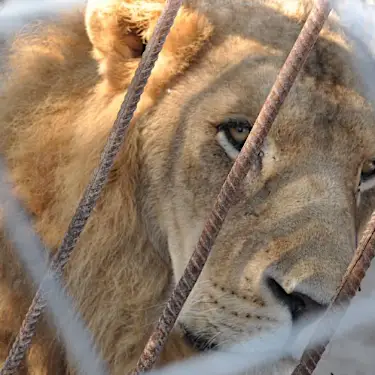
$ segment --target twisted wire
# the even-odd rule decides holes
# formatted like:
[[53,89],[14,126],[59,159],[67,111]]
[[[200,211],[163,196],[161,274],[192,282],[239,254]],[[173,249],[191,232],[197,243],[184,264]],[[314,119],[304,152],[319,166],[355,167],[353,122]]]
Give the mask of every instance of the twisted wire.
[[[326,347],[336,331],[349,305],[350,300],[352,299],[358,290],[363,279],[375,255],[375,211],[374,211],[360,241],[353,258],[333,299],[315,330],[319,333],[323,325],[326,330],[328,326],[330,331],[326,332],[326,340],[319,345],[312,348],[308,347],[303,354],[300,362],[291,375],[311,375],[314,371],[324,352]],[[316,342],[316,334],[311,341]],[[335,312],[335,314],[330,313]]]
[[226,179],[217,198],[212,211],[207,220],[203,231],[186,268],[182,276],[169,299],[156,326],[145,347],[134,370],[131,374],[135,375],[148,370],[152,368],[160,354],[184,304],[200,275],[227,214],[236,197],[236,193],[242,181],[249,171],[252,165],[256,165],[262,145],[276,117],[281,106],[288,94],[300,70],[307,58],[318,37],[321,30],[331,10],[328,0],[317,0],[297,40],[278,75],[278,76],[242,149]]
[[49,271],[43,279],[33,300],[7,358],[0,371],[0,375],[12,375],[16,373],[30,345],[36,330],[37,324],[46,306],[45,294],[48,290],[48,280],[53,277],[58,278],[62,277],[63,270],[90,216],[104,186],[108,178],[109,173],[126,135],[126,133],[140,98],[149,77],[183,0],[167,0],[165,6],[143,55],[140,63],[130,84],[101,156],[99,165],[95,171],[91,180],[86,189],[66,232],[59,248],[51,263]]

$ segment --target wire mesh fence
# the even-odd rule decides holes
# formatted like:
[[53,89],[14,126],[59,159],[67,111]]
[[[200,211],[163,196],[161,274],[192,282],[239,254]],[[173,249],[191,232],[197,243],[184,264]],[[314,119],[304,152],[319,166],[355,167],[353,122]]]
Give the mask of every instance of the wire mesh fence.
[[[204,369],[213,374],[236,373],[247,370],[252,366],[264,365],[265,361],[278,359],[287,353],[279,348],[277,337],[282,333],[282,327],[279,332],[275,332],[271,335],[254,340],[248,343],[237,346],[227,353],[218,353],[210,354],[201,359],[195,359],[183,364],[174,366],[162,373],[176,374],[191,373]],[[92,373],[99,374],[106,373],[105,364],[100,361],[89,333],[83,326],[82,321],[77,313],[71,313],[74,311],[73,304],[64,293],[61,285],[52,283],[50,288],[54,288],[55,293],[45,295],[54,297],[49,301],[56,324],[65,335],[64,341],[67,349],[71,349],[81,367],[81,373]],[[372,63],[374,48],[369,30],[373,29],[374,15],[373,11],[352,2],[348,1],[339,3],[337,10],[349,34],[360,50],[362,58],[356,66],[366,79],[373,70]],[[3,181],[0,198],[3,202],[4,207],[8,207],[9,219],[7,226],[19,250],[29,250],[30,244],[34,244],[34,258],[25,258],[32,253],[25,251],[19,253],[24,260],[26,265],[32,264],[32,259],[37,259],[44,251],[30,228],[30,224],[19,206],[12,199],[5,181]],[[370,299],[356,303],[353,308],[359,319],[346,326],[347,330],[359,324],[367,324],[371,322],[369,318],[373,313],[373,305]],[[30,269],[30,272],[38,283],[47,268]],[[375,99],[372,86],[368,84],[368,94],[370,99]],[[321,329],[323,334],[316,338],[318,342],[325,339],[325,330]],[[360,10],[357,14],[357,18],[353,18],[353,6]],[[40,260],[35,264],[46,264]],[[74,329],[67,329],[70,323]],[[337,319],[337,313],[332,316]],[[70,310],[70,315],[65,313]]]

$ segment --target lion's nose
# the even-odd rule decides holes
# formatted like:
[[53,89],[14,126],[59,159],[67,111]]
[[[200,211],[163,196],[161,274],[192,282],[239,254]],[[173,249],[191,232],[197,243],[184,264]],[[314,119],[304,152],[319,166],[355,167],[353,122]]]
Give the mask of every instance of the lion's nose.
[[296,292],[288,293],[284,290],[280,284],[272,278],[267,278],[266,282],[268,287],[277,300],[288,307],[291,313],[293,321],[296,322],[300,317],[320,312],[325,308],[325,306],[315,301],[309,297],[304,294]]

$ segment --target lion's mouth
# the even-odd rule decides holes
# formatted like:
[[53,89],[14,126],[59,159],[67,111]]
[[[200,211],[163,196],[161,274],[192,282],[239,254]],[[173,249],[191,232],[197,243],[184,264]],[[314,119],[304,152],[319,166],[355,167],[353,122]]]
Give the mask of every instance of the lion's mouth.
[[200,335],[195,334],[184,325],[180,323],[180,327],[183,333],[184,337],[188,344],[198,351],[203,352],[216,349],[218,345],[218,344],[211,339],[207,337]]

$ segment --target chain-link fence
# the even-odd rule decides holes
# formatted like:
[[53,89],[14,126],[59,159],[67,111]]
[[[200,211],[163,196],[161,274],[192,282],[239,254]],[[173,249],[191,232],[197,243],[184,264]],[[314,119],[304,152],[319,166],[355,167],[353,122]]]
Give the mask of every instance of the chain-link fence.
[[[201,359],[194,359],[182,364],[175,365],[168,370],[155,371],[155,374],[189,374],[198,372],[214,374],[235,374],[241,371],[248,371],[251,366],[259,366],[270,360],[274,360],[286,354],[290,354],[291,348],[281,348],[278,344],[276,333],[252,340],[245,344],[236,346],[227,353],[212,353]],[[81,373],[102,374],[106,372],[105,366],[100,360],[95,350],[89,333],[84,327],[78,314],[73,312],[72,303],[63,291],[62,285],[52,282],[49,288],[53,288],[54,292],[48,294],[53,297],[49,302],[55,321],[56,325],[62,333],[65,345],[81,368]],[[375,2],[369,1],[365,6],[354,0],[341,2],[336,4],[336,9],[348,34],[355,43],[360,59],[355,59],[354,65],[363,76],[365,82],[371,82],[368,86],[368,94],[370,99],[375,100],[375,92],[370,79],[375,71],[373,67],[373,58],[375,54],[375,46],[373,40],[375,33],[375,11],[367,6]],[[44,252],[42,245],[31,229],[30,222],[17,202],[13,200],[8,184],[3,179],[0,191],[0,201],[6,209],[7,227],[12,239],[20,252],[20,256],[28,266],[31,274],[38,283],[47,270],[39,266],[45,264],[42,258],[35,262]],[[342,327],[341,334],[355,328],[360,324],[365,325],[371,324],[375,309],[375,304],[372,298],[356,299],[351,308],[353,319],[346,321]],[[22,12],[32,6],[30,1],[18,3]],[[46,9],[46,2],[41,2],[36,6],[38,14],[40,9]],[[69,2],[62,2],[63,6],[71,6]],[[3,22],[0,31],[7,26]],[[300,348],[292,348],[295,351],[301,350],[302,344]],[[0,171],[4,177],[3,166]],[[8,15],[13,13],[7,9]],[[320,338],[324,341],[324,335]],[[7,5],[13,0],[9,0]]]

